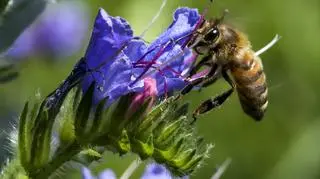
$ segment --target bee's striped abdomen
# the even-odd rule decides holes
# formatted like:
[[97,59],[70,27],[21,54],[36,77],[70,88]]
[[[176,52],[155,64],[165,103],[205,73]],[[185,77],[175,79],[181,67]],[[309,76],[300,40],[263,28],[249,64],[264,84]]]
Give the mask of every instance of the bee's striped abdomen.
[[260,58],[255,56],[253,51],[249,50],[242,55],[241,60],[234,60],[230,67],[231,73],[235,81],[238,94],[242,107],[245,113],[252,117],[256,120],[260,121],[263,117],[268,104],[268,98],[267,100],[268,91],[266,81],[266,77],[264,73]]

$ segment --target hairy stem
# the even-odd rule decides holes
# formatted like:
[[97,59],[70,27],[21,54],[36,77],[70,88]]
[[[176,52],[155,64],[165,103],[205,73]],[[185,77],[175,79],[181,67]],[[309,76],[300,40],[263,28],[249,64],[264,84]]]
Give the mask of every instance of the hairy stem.
[[76,142],[74,142],[72,143],[66,147],[65,147],[60,150],[58,150],[56,154],[53,158],[50,163],[49,163],[45,166],[39,170],[32,174],[31,174],[30,178],[35,179],[40,179],[47,178],[53,174],[51,173],[53,173],[66,162],[70,161],[73,157],[81,151],[81,146]]
[[23,168],[20,163],[17,159],[11,159],[13,160],[8,160],[4,166],[2,166],[2,170],[0,176],[1,179],[11,179],[22,178],[22,179],[26,178],[26,179],[28,178],[25,173]]

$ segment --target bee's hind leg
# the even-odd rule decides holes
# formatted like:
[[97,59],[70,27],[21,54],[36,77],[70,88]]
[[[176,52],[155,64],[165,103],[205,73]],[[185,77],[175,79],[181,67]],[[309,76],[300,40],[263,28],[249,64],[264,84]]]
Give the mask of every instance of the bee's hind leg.
[[195,122],[196,120],[198,115],[205,113],[213,109],[222,105],[226,100],[233,92],[234,91],[233,88],[229,89],[229,90],[224,92],[213,98],[207,100],[200,104],[200,105],[193,113],[193,118]]
[[[193,113],[193,118],[195,122],[197,117],[197,116],[201,114],[205,113],[213,109],[222,105],[234,91],[235,87],[235,85],[225,70],[223,70],[222,73],[223,78],[229,83],[231,87],[230,89],[215,97],[207,100],[200,104],[200,105]],[[203,84],[204,85],[212,83],[209,79],[208,81]]]

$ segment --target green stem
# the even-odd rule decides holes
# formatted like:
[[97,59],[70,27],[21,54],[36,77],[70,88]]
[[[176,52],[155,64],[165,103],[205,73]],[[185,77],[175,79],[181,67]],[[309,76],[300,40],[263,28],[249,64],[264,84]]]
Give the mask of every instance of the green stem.
[[30,178],[35,179],[40,179],[47,178],[53,174],[51,173],[53,173],[66,162],[70,161],[73,157],[81,151],[81,146],[76,142],[71,143],[71,144],[57,152],[57,153],[53,158],[50,163],[49,163],[45,166],[39,170],[32,174],[30,174]]

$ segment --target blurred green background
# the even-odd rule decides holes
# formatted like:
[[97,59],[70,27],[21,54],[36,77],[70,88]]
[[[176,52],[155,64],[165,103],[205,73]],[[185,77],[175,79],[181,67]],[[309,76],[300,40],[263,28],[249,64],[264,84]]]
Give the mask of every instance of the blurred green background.
[[[232,157],[232,163],[222,178],[227,179],[241,178],[250,179],[293,179],[298,178],[313,179],[320,178],[320,52],[320,0],[272,0],[266,1],[246,0],[242,1],[230,0],[217,0],[209,6],[209,0],[168,0],[167,5],[159,18],[146,35],[146,40],[151,41],[172,22],[172,13],[179,5],[197,8],[202,12],[207,6],[208,10],[207,17],[219,16],[226,7],[230,12],[225,21],[232,24],[241,30],[247,33],[254,49],[258,50],[271,40],[275,34],[279,34],[283,37],[275,46],[261,56],[268,79],[270,100],[268,110],[263,121],[255,122],[243,113],[235,93],[222,107],[203,116],[197,121],[198,132],[215,145],[210,158],[206,160],[206,164],[195,173],[191,178],[209,178],[214,172],[216,167],[228,157]],[[160,0],[119,0],[115,1],[107,0],[84,1],[90,10],[90,25],[86,40],[82,41],[83,49],[74,55],[58,61],[48,60],[41,58],[33,58],[19,62],[20,77],[11,83],[0,85],[0,126],[7,131],[16,123],[19,114],[25,101],[31,98],[39,90],[44,96],[54,89],[68,74],[76,62],[85,52],[94,18],[99,7],[103,7],[108,13],[114,16],[121,16],[128,20],[137,35],[141,33],[157,11],[161,4]],[[204,100],[229,88],[222,79],[214,85],[199,92],[195,91],[186,96],[185,100],[191,102],[191,108],[193,109]],[[107,167],[112,168],[119,176],[136,156],[130,155],[121,158],[108,153],[107,162],[104,166],[97,166],[97,170]],[[144,167],[140,167],[133,177],[138,179]],[[5,147],[2,147],[2,154],[8,153]]]

